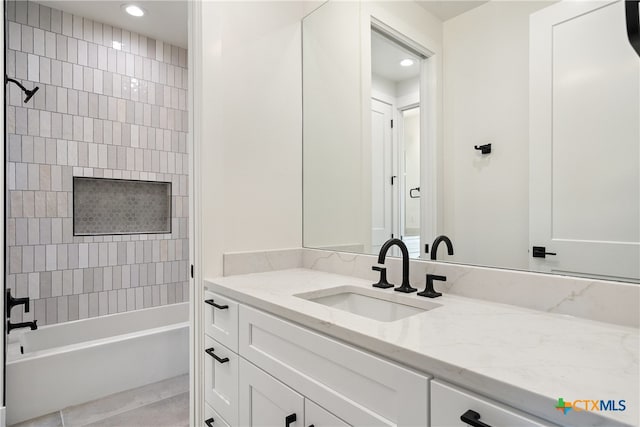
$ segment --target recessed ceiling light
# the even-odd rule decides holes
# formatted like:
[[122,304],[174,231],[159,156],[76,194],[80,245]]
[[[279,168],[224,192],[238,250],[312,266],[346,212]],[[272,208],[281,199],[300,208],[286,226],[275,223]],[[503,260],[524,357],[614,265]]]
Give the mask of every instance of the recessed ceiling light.
[[137,17],[142,17],[145,13],[144,9],[136,5],[133,4],[123,5],[124,10],[130,15]]
[[414,64],[414,60],[412,59],[403,59],[400,63],[401,66],[406,67],[412,66]]

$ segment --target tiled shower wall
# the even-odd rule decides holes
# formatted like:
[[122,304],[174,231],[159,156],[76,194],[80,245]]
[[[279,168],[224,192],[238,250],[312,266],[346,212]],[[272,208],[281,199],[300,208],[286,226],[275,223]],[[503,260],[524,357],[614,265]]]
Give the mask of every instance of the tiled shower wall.
[[[39,325],[50,324],[185,301],[188,297],[188,222],[187,83],[187,50],[145,36],[49,8],[33,2],[8,2],[7,75],[20,81],[29,89],[37,85],[41,90],[25,105],[22,92],[12,84],[7,85],[7,284],[14,296],[31,298],[31,313],[23,313],[22,306],[12,309],[11,320],[15,322],[37,319]],[[72,176],[100,177],[172,182],[172,234],[74,237],[72,228]]]

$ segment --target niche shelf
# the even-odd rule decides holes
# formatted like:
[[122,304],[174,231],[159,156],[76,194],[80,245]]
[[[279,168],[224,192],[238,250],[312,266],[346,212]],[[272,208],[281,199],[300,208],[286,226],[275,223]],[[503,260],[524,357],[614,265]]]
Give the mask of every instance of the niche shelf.
[[104,178],[73,177],[73,232],[75,236],[135,234],[156,234],[171,233],[171,182],[131,180]]

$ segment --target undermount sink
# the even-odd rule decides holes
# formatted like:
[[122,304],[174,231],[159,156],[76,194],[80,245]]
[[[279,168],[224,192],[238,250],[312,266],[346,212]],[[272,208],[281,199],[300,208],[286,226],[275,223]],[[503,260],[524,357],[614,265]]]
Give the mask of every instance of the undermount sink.
[[343,286],[319,291],[295,295],[306,300],[375,320],[385,322],[391,322],[431,310],[440,306],[440,304],[416,300],[410,296],[387,294],[382,291],[351,286]]

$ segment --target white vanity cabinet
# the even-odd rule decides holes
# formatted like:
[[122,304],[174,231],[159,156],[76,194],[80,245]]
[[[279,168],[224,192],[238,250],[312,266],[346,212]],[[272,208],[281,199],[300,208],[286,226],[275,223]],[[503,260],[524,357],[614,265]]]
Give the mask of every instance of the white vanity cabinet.
[[239,350],[242,357],[280,380],[298,392],[350,425],[383,426],[428,426],[429,377],[403,367],[374,355],[258,310],[242,305],[239,310]]
[[[430,377],[296,324],[207,291],[207,298],[226,308],[213,307],[207,318],[205,342],[205,419],[203,426],[277,426],[304,427],[381,426],[427,426],[440,427],[476,425],[501,426],[551,426],[536,418]],[[460,418],[468,412],[477,418],[465,424]]]
[[202,352],[204,371],[204,398],[205,402],[204,411],[205,419],[204,423],[209,427],[226,426],[238,426],[238,386],[240,357],[237,353],[238,337],[237,331],[238,323],[238,303],[222,296],[211,292],[205,292],[204,308],[205,334]]
[[[296,421],[290,421],[291,427],[304,426],[362,426],[428,425],[429,377],[276,317],[240,304],[208,291],[205,296],[223,308],[211,306],[211,301],[205,302],[206,337],[203,351],[205,382],[205,414],[214,413],[222,420],[209,423],[215,425],[266,425],[283,426],[286,417],[295,414]],[[237,352],[232,351],[232,345],[237,346]],[[208,419],[217,417],[209,414]]]

